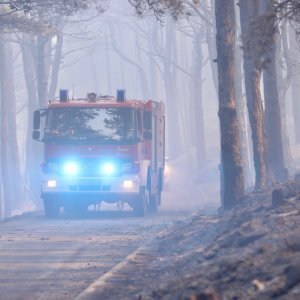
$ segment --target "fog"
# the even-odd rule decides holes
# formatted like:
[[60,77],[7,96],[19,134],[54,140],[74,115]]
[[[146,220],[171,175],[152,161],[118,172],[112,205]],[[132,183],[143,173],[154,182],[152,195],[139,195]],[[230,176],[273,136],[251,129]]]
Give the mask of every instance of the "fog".
[[0,1],[0,250],[0,299],[215,299],[250,299],[296,298],[299,293],[299,253],[300,129],[300,69],[299,24],[300,6],[297,1],[209,0],[22,0]]
[[[8,31],[3,34],[5,58],[11,60],[10,68],[11,73],[10,87],[15,94],[9,96],[15,100],[16,106],[8,109],[16,115],[16,142],[11,140],[9,146],[13,153],[8,162],[18,157],[16,165],[11,169],[8,178],[17,173],[16,177],[21,188],[22,200],[13,189],[14,182],[5,182],[6,174],[2,170],[2,215],[6,216],[28,210],[40,210],[42,206],[39,197],[39,180],[41,175],[38,170],[42,162],[43,148],[41,143],[31,141],[32,116],[33,110],[45,107],[49,99],[58,98],[59,89],[68,89],[71,99],[84,98],[89,92],[94,92],[98,95],[116,95],[116,89],[125,89],[127,99],[150,99],[164,102],[166,107],[166,156],[168,156],[171,171],[169,189],[163,192],[164,198],[161,208],[196,209],[218,207],[220,202],[220,133],[218,111],[218,98],[216,90],[216,50],[213,42],[214,32],[211,27],[214,17],[214,11],[208,5],[207,16],[208,20],[200,16],[201,7],[194,8],[198,11],[175,21],[168,13],[159,20],[150,13],[141,18],[128,2],[110,1],[103,13],[93,10],[85,10],[66,16],[51,14],[45,18],[49,27],[49,31],[39,32]],[[285,100],[285,112],[287,132],[287,141],[291,146],[286,157],[287,168],[293,173],[291,158],[296,155],[292,100],[292,93],[290,89],[282,87]],[[246,108],[243,114],[246,124],[246,139],[250,169],[245,186],[246,191],[254,187],[254,166],[252,157],[251,134]],[[45,47],[41,54],[43,65],[35,64],[36,74],[35,91],[30,90],[30,75],[33,70],[26,50],[37,51],[44,42]],[[38,150],[39,156],[30,157],[32,147]],[[2,140],[8,134],[13,139],[13,133],[2,132]],[[282,65],[283,76],[287,76],[286,67]],[[31,42],[37,43],[35,49],[30,49]],[[2,149],[2,167],[6,151]],[[36,53],[31,59],[38,61],[39,57]],[[241,43],[239,31],[237,37],[239,46]],[[245,88],[241,90],[245,98]]]
[[[18,33],[5,35],[14,40],[8,42],[13,52],[14,58],[13,66],[17,116],[17,132],[21,173],[21,181],[26,192],[23,201],[12,201],[12,214],[18,213],[24,210],[41,209],[38,193],[32,191],[28,183],[28,160],[26,144],[31,135],[31,124],[25,125],[31,121],[32,110],[45,107],[47,100],[51,100],[51,90],[54,80],[56,64],[60,64],[54,96],[57,100],[59,89],[68,89],[71,99],[84,98],[90,91],[102,95],[116,95],[116,89],[126,89],[126,98],[131,99],[150,99],[164,102],[166,106],[166,156],[170,157],[172,169],[170,188],[165,194],[166,199],[171,199],[175,193],[182,196],[175,200],[169,200],[162,206],[179,207],[201,207],[210,200],[203,200],[202,181],[218,190],[219,138],[216,92],[212,80],[211,68],[208,62],[208,49],[205,43],[201,41],[202,63],[200,72],[201,76],[205,139],[205,160],[197,163],[195,143],[195,123],[193,113],[193,93],[190,88],[194,79],[194,62],[195,56],[194,45],[195,25],[200,21],[193,17],[175,21],[169,15],[159,21],[152,15],[139,18],[132,7],[127,2],[111,1],[106,13],[100,14],[95,11],[84,11],[68,17],[59,17],[58,35],[52,34],[47,36],[47,41],[51,47],[45,54],[46,77],[39,80],[45,80],[47,87],[44,92],[38,86],[38,96],[45,92],[45,102],[38,104],[28,106],[27,101],[31,101],[24,76],[24,66],[21,54],[22,36]],[[38,167],[42,161],[42,143],[33,142],[34,148],[39,147],[40,157],[34,162]],[[172,102],[177,105],[177,112],[170,108]],[[192,198],[189,202],[183,205],[182,198]],[[62,42],[61,55],[59,58],[58,45]],[[34,38],[34,34],[28,33],[29,40]],[[202,175],[209,173],[209,178]],[[200,33],[203,39],[205,33]],[[37,168],[29,171],[36,172]],[[213,199],[213,203],[219,200]]]
[[[104,95],[115,95],[118,88],[125,88],[127,99],[151,99],[164,102],[166,106],[166,133],[167,147],[166,156],[170,157],[171,172],[170,177],[170,189],[164,193],[162,206],[186,208],[203,207],[203,203],[215,205],[219,200],[219,139],[218,102],[216,93],[212,78],[211,66],[208,61],[208,46],[203,40],[200,44],[203,54],[201,70],[197,71],[201,77],[202,83],[202,93],[205,139],[205,161],[201,167],[197,168],[195,141],[195,133],[193,117],[193,78],[195,53],[193,48],[195,43],[195,27],[199,22],[198,18],[183,19],[176,22],[169,15],[160,21],[152,16],[146,16],[142,19],[137,17],[133,8],[127,3],[121,4],[117,1],[112,1],[108,10],[102,15],[91,21],[77,24],[72,23],[66,26],[65,53],[72,52],[64,57],[59,78],[60,88],[69,88],[74,98],[83,97],[91,91]],[[171,83],[176,97],[167,102],[165,73],[167,69],[164,64],[169,63],[172,74]],[[202,199],[206,189],[211,189],[215,195],[214,199]],[[178,102],[178,110],[176,115],[168,109],[172,102]],[[174,121],[178,124],[179,132],[171,126]],[[178,149],[174,149],[172,141],[176,141]],[[91,39],[86,39],[86,32],[90,33]],[[168,44],[173,44],[173,49],[168,50]],[[171,57],[167,57],[167,51],[171,51]],[[78,33],[79,37],[74,37],[74,32]],[[204,38],[204,32],[199,34]],[[84,37],[80,37],[82,31]]]

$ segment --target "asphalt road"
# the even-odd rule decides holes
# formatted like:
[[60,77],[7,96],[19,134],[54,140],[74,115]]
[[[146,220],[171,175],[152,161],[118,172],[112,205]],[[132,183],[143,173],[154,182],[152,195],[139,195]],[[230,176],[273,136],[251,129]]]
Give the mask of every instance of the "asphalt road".
[[214,187],[195,184],[188,178],[188,174],[173,171],[169,190],[163,194],[162,205],[157,214],[150,214],[142,218],[135,218],[126,206],[124,212],[117,212],[115,207],[102,207],[101,211],[93,212],[81,217],[62,217],[56,220],[46,219],[42,213],[27,213],[0,223],[0,300],[31,299],[56,299],[74,299],[99,279],[109,275],[112,269],[116,270],[117,266],[140,247],[166,229],[176,222],[183,220],[199,209],[208,210],[218,205],[218,193]]
[[13,218],[5,222],[0,223],[0,300],[27,299],[73,299],[98,278],[107,272],[140,246],[166,228],[175,221],[179,221],[187,216],[190,212],[181,210],[177,211],[164,210],[154,215],[149,215],[143,218],[134,218],[130,212],[95,212],[80,218],[71,217],[54,220],[46,219],[42,213],[27,214]]

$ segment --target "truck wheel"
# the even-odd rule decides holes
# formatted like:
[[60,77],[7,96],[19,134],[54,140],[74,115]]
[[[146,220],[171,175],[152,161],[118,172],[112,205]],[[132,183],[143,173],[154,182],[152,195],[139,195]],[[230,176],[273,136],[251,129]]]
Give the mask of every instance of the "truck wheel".
[[138,217],[142,217],[146,215],[147,208],[149,200],[149,191],[145,187],[141,187],[140,190],[139,195],[134,205],[133,209],[134,215]]
[[56,198],[54,197],[45,196],[43,199],[44,204],[44,208],[45,216],[48,218],[56,218],[60,215],[59,214],[60,207],[58,202]]
[[149,200],[149,204],[148,208],[149,212],[154,213],[156,213],[158,211],[158,207],[160,203],[160,192],[157,192],[157,194],[151,196]]

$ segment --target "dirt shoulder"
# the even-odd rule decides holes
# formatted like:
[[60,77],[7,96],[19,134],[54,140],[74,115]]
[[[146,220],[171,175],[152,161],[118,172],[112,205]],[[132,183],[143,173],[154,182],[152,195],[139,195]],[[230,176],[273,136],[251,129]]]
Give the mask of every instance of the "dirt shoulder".
[[199,213],[184,221],[176,224],[130,256],[124,263],[106,277],[102,278],[82,294],[79,299],[224,299],[300,299],[300,199],[299,186],[294,181],[278,187],[273,194],[273,202],[271,193],[260,193],[248,195],[239,206],[229,211],[213,216],[204,215]]

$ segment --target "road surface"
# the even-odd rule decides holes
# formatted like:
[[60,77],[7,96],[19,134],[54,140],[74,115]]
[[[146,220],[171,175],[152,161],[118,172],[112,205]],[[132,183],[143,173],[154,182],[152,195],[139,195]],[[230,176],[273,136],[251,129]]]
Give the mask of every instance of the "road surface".
[[134,218],[130,212],[93,213],[82,218],[61,218],[57,220],[50,220],[45,218],[42,213],[28,214],[14,218],[0,224],[0,300],[27,299],[72,299],[85,289],[95,280],[107,272],[140,246],[163,230],[175,221],[179,221],[187,216],[188,212],[178,211],[164,211],[154,215],[149,215],[144,218]]
[[150,214],[142,218],[137,218],[125,207],[125,212],[110,211],[104,210],[90,213],[82,217],[63,217],[53,220],[44,218],[43,212],[23,214],[0,223],[0,300],[31,299],[73,299],[80,294],[96,280],[108,272],[146,242],[152,239],[160,232],[171,226],[175,222],[181,221],[197,210],[205,208],[210,197],[207,192],[190,182],[190,186],[183,179],[187,177],[183,173],[179,183],[174,181],[169,191],[163,194],[163,204],[157,214]]

